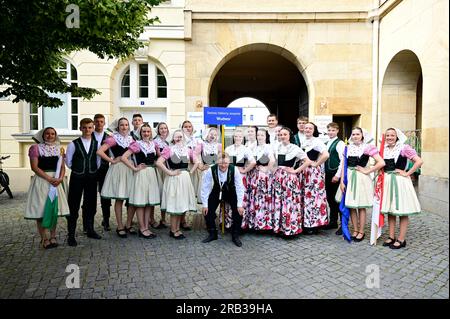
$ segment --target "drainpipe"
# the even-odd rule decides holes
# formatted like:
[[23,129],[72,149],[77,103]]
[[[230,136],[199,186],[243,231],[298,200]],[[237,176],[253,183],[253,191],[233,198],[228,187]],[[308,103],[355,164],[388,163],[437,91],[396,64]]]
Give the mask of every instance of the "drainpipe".
[[379,96],[379,30],[379,14],[378,10],[379,6],[379,1],[374,1],[375,8],[369,13],[369,19],[372,23],[372,133],[375,140],[375,144],[378,145],[378,138],[380,127],[380,122],[381,114]]

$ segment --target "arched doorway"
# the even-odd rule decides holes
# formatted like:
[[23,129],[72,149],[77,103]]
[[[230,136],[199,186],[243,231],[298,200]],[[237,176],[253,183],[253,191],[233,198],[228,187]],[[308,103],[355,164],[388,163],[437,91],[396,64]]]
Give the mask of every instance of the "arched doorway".
[[250,97],[260,100],[268,108],[270,112],[278,115],[280,123],[296,131],[296,118],[301,115],[308,116],[308,89],[304,78],[298,67],[294,62],[296,57],[282,48],[265,44],[265,46],[250,46],[235,53],[220,66],[212,81],[209,94],[210,106],[226,106],[236,99],[244,97]]
[[397,127],[405,131],[421,130],[422,126],[421,122],[422,112],[422,69],[418,58],[411,50],[403,50],[395,55],[392,59],[387,68],[383,79],[381,95],[381,127],[382,131],[390,127]]
[[[389,127],[395,127],[401,129],[408,137],[407,143],[417,150],[420,156],[421,150],[422,112],[422,91],[423,81],[421,64],[416,54],[409,50],[403,50],[396,54],[392,59],[386,69],[382,84],[381,99],[381,111],[380,120],[382,133]],[[418,177],[417,173],[414,177]]]

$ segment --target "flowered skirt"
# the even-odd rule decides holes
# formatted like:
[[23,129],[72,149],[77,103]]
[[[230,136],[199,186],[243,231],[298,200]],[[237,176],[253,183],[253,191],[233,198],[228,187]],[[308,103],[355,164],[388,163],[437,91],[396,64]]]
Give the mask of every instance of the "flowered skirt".
[[395,173],[385,173],[384,176],[383,199],[381,213],[397,216],[408,216],[417,214],[421,212],[421,207],[416,194],[414,187],[410,178],[408,177],[401,176]]
[[303,190],[304,200],[304,213],[303,226],[309,228],[324,226],[328,224],[327,201],[325,186],[325,173],[323,167],[319,166],[320,167],[307,167],[299,176],[302,180],[304,188]]
[[248,194],[248,204],[243,217],[242,229],[248,228],[258,230],[273,230],[273,211],[272,188],[272,174],[268,171],[266,172],[262,170],[254,169],[249,174],[250,176],[248,184],[249,193]]
[[297,174],[293,174],[287,173],[281,166],[274,172],[273,183],[273,229],[275,233],[280,233],[287,236],[296,235],[302,233],[303,217],[303,209],[302,204],[303,200],[301,190],[303,188],[301,179],[299,179]]

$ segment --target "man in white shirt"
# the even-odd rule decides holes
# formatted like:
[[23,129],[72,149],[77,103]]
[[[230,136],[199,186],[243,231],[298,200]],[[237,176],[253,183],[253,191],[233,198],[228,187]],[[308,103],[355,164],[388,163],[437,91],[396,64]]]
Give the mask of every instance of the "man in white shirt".
[[[108,136],[107,132],[104,130],[105,122],[105,116],[102,114],[95,114],[94,119],[94,125],[95,129],[93,135],[97,141],[98,148],[100,148],[103,143]],[[103,218],[102,225],[105,231],[109,231],[111,230],[109,222],[110,218],[111,199],[100,197]],[[97,173],[98,192],[100,193],[109,167],[109,163],[101,158],[101,163]],[[85,215],[85,211],[82,207],[83,213],[83,220]]]
[[267,117],[268,132],[270,137],[270,144],[272,144],[272,145],[277,142],[278,142],[278,132],[280,128],[278,125],[278,119],[277,115],[273,114],[269,114]]
[[230,165],[230,160],[228,154],[224,153],[219,159],[217,164],[208,169],[204,175],[202,180],[201,197],[203,205],[202,211],[204,215],[209,234],[202,242],[205,243],[218,239],[215,221],[217,208],[221,202],[226,202],[230,204],[232,211],[232,241],[236,246],[241,247],[242,243],[239,237],[244,210],[243,206],[244,188],[242,181],[242,177],[238,170],[232,165]]
[[328,202],[330,208],[329,217],[329,223],[324,229],[333,229],[337,228],[336,235],[342,235],[342,231],[340,227],[338,229],[338,215],[340,217],[339,205],[335,200],[335,195],[339,186],[339,182],[341,175],[341,167],[340,163],[342,163],[344,150],[345,146],[344,142],[337,137],[339,130],[339,124],[332,122],[327,125],[327,131],[330,139],[326,143],[328,151],[331,155],[325,163],[325,184]]
[[304,133],[304,128],[306,123],[307,124],[309,122],[308,117],[302,116],[301,116],[297,118],[297,126],[298,130],[297,134],[294,135],[291,141],[291,143],[293,143],[300,147],[305,143],[306,137]]
[[100,158],[96,155],[97,147],[97,140],[91,136],[94,130],[94,124],[91,118],[83,118],[80,122],[80,129],[82,132],[82,136],[69,143],[65,157],[66,164],[71,170],[68,195],[68,202],[70,213],[68,217],[68,246],[77,246],[77,242],[75,238],[75,233],[79,210],[82,196],[83,196],[83,207],[86,219],[83,223],[87,229],[87,237],[95,239],[101,239],[101,236],[96,233],[94,229],[94,219],[96,211],[97,199],[97,192],[96,188],[97,182],[97,171],[100,164]]
[[143,118],[141,114],[135,113],[137,114],[133,114],[132,121],[133,129],[130,133],[130,134],[135,141],[140,140],[140,136],[139,129],[142,125],[143,123]]

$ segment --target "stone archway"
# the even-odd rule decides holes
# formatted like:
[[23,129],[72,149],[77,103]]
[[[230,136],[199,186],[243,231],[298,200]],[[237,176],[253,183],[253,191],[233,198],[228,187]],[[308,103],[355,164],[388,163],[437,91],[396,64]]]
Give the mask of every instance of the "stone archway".
[[416,54],[409,50],[403,50],[396,54],[392,59],[388,65],[382,82],[381,99],[381,130],[383,131],[390,127],[396,127],[405,131],[416,131],[422,129],[422,70],[420,62]]
[[294,55],[281,47],[265,44],[259,45],[250,45],[232,52],[220,63],[213,74],[209,92],[209,105],[216,106],[226,106],[231,102],[242,97],[252,97],[263,102],[271,112],[278,115],[280,123],[296,131],[296,118],[301,115],[308,116],[308,107],[309,97],[308,88],[299,64]]

